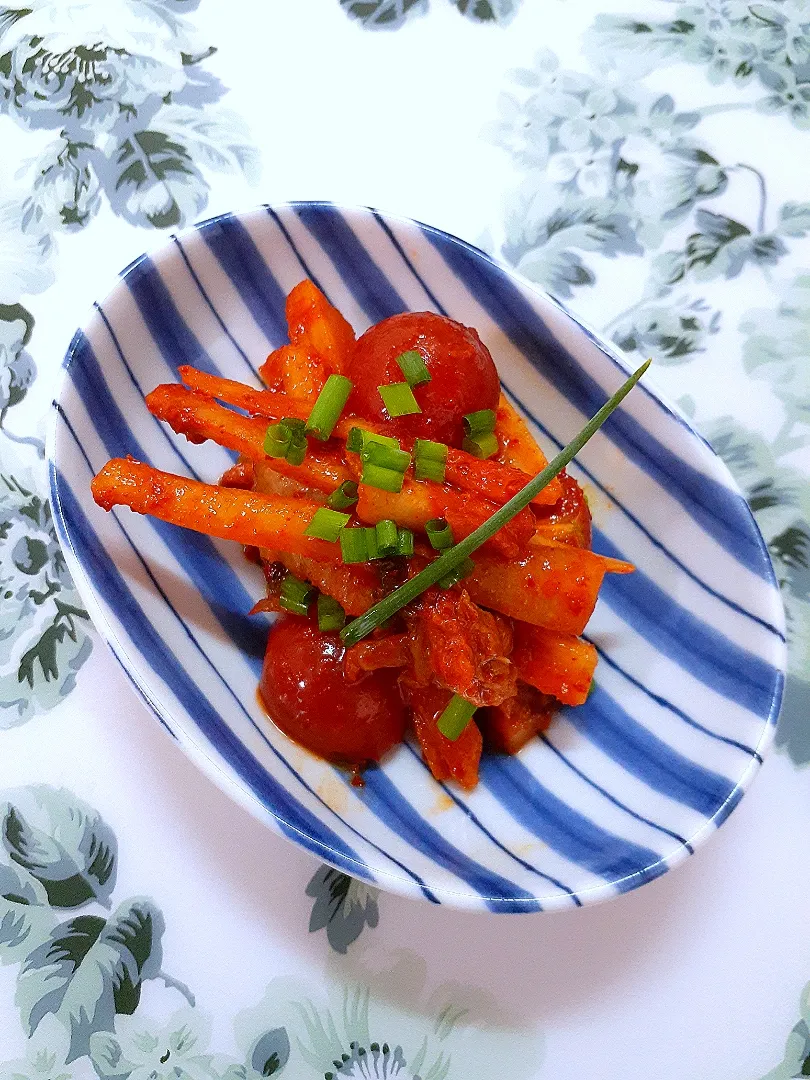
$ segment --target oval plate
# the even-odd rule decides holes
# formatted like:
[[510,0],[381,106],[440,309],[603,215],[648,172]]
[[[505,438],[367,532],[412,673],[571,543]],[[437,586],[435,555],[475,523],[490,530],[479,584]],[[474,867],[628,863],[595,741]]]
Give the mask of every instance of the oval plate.
[[342,870],[387,889],[461,907],[520,912],[580,906],[628,891],[677,865],[723,822],[755,775],[772,738],[781,696],[785,658],[783,610],[768,555],[748,507],[721,461],[681,417],[642,384],[581,453],[572,471],[586,488],[594,517],[594,549],[638,565],[632,576],[608,575],[587,634],[600,652],[595,688],[584,707],[561,711],[548,732],[513,758],[484,756],[479,787],[470,796],[432,780],[415,749],[405,744],[356,789],[347,775],[292,744],[264,715],[255,698],[268,622],[246,614],[262,593],[262,576],[238,548],[119,509],[106,515],[90,499],[89,480],[110,457],[130,454],[162,469],[214,481],[233,459],[215,445],[191,446],[149,415],[143,398],[157,383],[174,381],[180,363],[257,384],[256,368],[286,338],[284,296],[304,276],[313,279],[359,331],[402,310],[435,310],[477,328],[496,360],[504,387],[551,456],[626,378],[625,362],[563,308],[476,249],[438,230],[366,209],[343,209],[327,203],[301,203],[218,217],[197,226],[131,265],[71,344],[50,440],[50,484],[55,518],[68,563],[96,624],[148,705],[203,771],[272,828]]

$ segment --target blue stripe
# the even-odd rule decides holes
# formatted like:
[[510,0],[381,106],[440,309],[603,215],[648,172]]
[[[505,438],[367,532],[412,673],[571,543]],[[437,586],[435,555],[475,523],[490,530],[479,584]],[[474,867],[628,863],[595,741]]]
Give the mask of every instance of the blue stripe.
[[[604,402],[606,392],[577,362],[558,340],[505,272],[480,252],[425,226],[422,233],[436,249],[454,274],[463,281],[479,303],[530,363],[584,415],[591,416]],[[740,515],[740,496],[715,480],[707,477],[663,445],[626,410],[617,410],[602,428],[603,433],[632,461],[646,472],[679,503],[700,526],[744,566],[765,580],[771,580],[770,562],[763,541],[753,524]]]
[[540,738],[545,744],[572,772],[607,799],[614,805],[638,821],[668,836],[686,847],[691,854],[694,850],[687,840],[681,835],[633,810],[586,774],[573,763],[555,744],[547,734],[540,732]]
[[265,771],[224,723],[143,614],[123,578],[103,548],[69,487],[60,481],[57,473],[52,482],[70,525],[70,535],[81,554],[82,564],[100,596],[115,597],[117,614],[138,650],[154,671],[172,690],[212,744],[274,816],[285,833],[312,852],[337,863],[354,874],[373,880],[363,860],[341,838],[307,810]]
[[[120,521],[116,520],[118,527],[168,609],[173,614],[197,650],[244,715],[277,759],[304,789],[356,836],[400,869],[416,883],[429,901],[436,904],[441,903],[417,874],[361,833],[340,815],[311,788],[256,723],[244,704],[240,696],[219,670],[199,643],[188,624],[174,607]],[[62,494],[65,490],[75,506],[75,500],[67,484],[61,484],[55,468],[51,463],[51,488],[54,504],[59,508]],[[113,649],[113,653],[144,700],[173,738],[177,737],[135,681],[132,675]],[[57,404],[58,410],[66,427],[81,453],[91,473],[92,466],[68,418]],[[66,523],[57,512],[56,521],[62,538],[66,540]],[[91,535],[91,528],[85,517],[84,537]],[[94,546],[103,550],[96,534],[92,533]]]
[[[522,858],[500,841],[483,823],[464,801],[455,794],[452,786],[433,778],[433,782],[439,785],[445,794],[456,806],[496,847],[523,868],[545,880],[568,895],[576,906],[583,906],[574,891],[558,879],[534,866]],[[425,771],[430,772],[419,751],[406,741],[404,745],[414,758],[418,761]]]
[[286,226],[277,212],[271,207],[265,205],[265,210],[281,232],[307,278],[314,283],[327,299],[334,307],[334,302],[322,283],[296,246]]
[[596,683],[585,704],[566,711],[566,718],[584,737],[653,789],[710,819],[722,805],[735,786],[731,780],[696,763],[675,750],[634,719]]
[[258,377],[257,370],[251,362],[247,354],[242,348],[218,312],[208,296],[180,240],[176,235],[171,237],[185,265],[188,272],[207,306],[224,334],[254,377]]
[[180,364],[190,364],[212,374],[217,374],[217,370],[206,351],[195,337],[179,314],[169,291],[163,283],[151,259],[144,257],[130,271],[125,282],[155,343],[171,371],[175,372]]
[[300,220],[326,251],[355,299],[373,324],[386,317],[406,311],[408,307],[354,234],[339,211],[332,205],[325,203],[297,204],[293,208]]
[[284,315],[286,296],[268,267],[264,259],[244,225],[231,215],[224,215],[199,227],[199,232],[229,278],[258,325],[271,343],[283,344],[288,340],[287,327]]
[[[700,620],[674,601],[640,569],[629,575],[606,574],[599,597],[645,640],[663,654],[675,661],[691,675],[723,696],[762,716],[768,715],[772,702],[777,675],[776,669]],[[604,534],[594,530],[594,547],[606,556],[618,558],[624,557]]]
[[653,850],[614,835],[568,805],[539,783],[519,758],[490,755],[482,758],[480,774],[481,781],[515,819],[529,831],[566,858],[616,886],[621,891],[627,891],[640,883],[639,878],[646,881],[664,873],[668,867]]
[[608,652],[586,635],[582,635],[597,649],[600,660],[617,672],[637,689],[658,705],[666,709],[690,726],[717,741],[724,743],[737,749],[752,757],[761,764],[763,760],[760,754],[753,748],[739,741],[722,735],[701,724],[664,697],[654,693],[643,683],[628,672],[609,656]]
[[463,854],[453,846],[414,809],[380,767],[370,767],[364,774],[365,785],[361,790],[361,798],[378,817],[385,821],[412,846],[474,888],[490,909],[502,912],[523,912],[542,909],[540,902],[529,893]]

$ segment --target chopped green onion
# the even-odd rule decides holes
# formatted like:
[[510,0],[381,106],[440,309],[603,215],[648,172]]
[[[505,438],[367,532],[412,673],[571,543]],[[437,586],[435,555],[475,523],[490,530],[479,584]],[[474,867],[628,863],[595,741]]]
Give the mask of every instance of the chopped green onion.
[[302,419],[294,417],[286,417],[281,420],[281,425],[289,430],[292,438],[300,441],[306,433],[306,423]]
[[421,409],[408,382],[400,382],[391,384],[378,386],[378,390],[388,413],[391,418],[421,413]]
[[477,708],[475,704],[455,693],[438,719],[437,726],[441,734],[451,741],[456,741],[468,726]]
[[366,529],[361,527],[343,528],[339,534],[342,560],[344,564],[362,563],[368,561],[368,554],[366,542]]
[[400,368],[406,381],[411,387],[423,384],[431,381],[431,376],[420,353],[415,350],[409,350],[397,357],[396,362]]
[[342,606],[334,598],[322,593],[317,598],[317,617],[319,630],[324,631],[340,630],[346,624],[346,615]]
[[285,577],[281,587],[279,599],[280,606],[286,610],[299,615],[306,616],[316,590],[312,585],[297,578],[289,572]]
[[400,446],[399,440],[395,438],[382,435],[357,427],[350,428],[350,431],[347,440],[346,447],[349,452],[360,453],[365,447],[371,443],[375,443],[393,448],[399,450]]
[[493,432],[495,428],[496,419],[496,415],[493,410],[485,409],[463,415],[463,422],[465,435],[472,437]]
[[417,480],[430,480],[440,483],[444,482],[448,448],[445,444],[430,440],[416,439],[414,443],[414,475]]
[[404,528],[398,527],[397,534],[397,555],[408,557],[414,555],[414,537],[413,532]]
[[442,551],[450,547],[454,544],[454,538],[451,526],[444,518],[435,518],[426,522],[425,529],[431,546],[436,550]]
[[467,537],[442,554],[432,563],[348,625],[341,633],[345,645],[351,646],[357,643],[467,558],[532,501],[535,497],[575,456],[599,429],[632,389],[647,370],[652,361],[648,360],[638,368],[550,463],[518,492]]
[[352,427],[349,432],[346,443],[346,448],[347,452],[359,453],[363,446],[363,430],[357,427]]
[[386,519],[377,523],[375,527],[376,539],[377,544],[380,555],[384,557],[390,557],[398,554],[398,532],[396,523],[392,520]]
[[306,529],[304,535],[331,542],[337,542],[340,532],[350,520],[350,515],[319,506]]
[[383,554],[380,549],[377,537],[376,529],[372,527],[363,528],[365,539],[367,558],[370,561],[382,558]]
[[437,585],[442,589],[449,589],[471,573],[475,567],[475,563],[471,558],[467,557],[462,563],[452,569],[442,578],[438,580]]
[[486,459],[491,457],[499,451],[499,445],[497,437],[493,432],[490,432],[464,438],[462,445],[463,450],[475,457],[481,459]]
[[327,379],[314,405],[306,422],[306,432],[320,440],[325,441],[330,437],[338,421],[353,388],[353,381],[342,375],[332,374]]
[[274,458],[284,458],[293,465],[301,465],[306,457],[307,445],[304,422],[297,418],[284,418],[279,423],[269,426],[266,433],[264,443],[264,450],[267,455]]
[[301,465],[306,457],[307,447],[306,438],[299,442],[294,439],[289,444],[285,457],[289,464],[296,465]]
[[364,466],[360,482],[367,486],[394,493],[399,493],[402,489],[404,482],[404,473],[374,465],[367,462]]
[[338,510],[343,510],[355,504],[358,500],[358,486],[356,482],[352,481],[344,481],[336,490],[332,492],[327,501],[327,505],[332,508]]
[[278,423],[269,426],[265,434],[264,447],[264,451],[268,456],[276,458],[285,458],[290,445],[291,437],[289,430]]
[[406,451],[373,441],[369,441],[364,447],[360,455],[363,462],[400,473],[404,473],[410,464],[411,456]]

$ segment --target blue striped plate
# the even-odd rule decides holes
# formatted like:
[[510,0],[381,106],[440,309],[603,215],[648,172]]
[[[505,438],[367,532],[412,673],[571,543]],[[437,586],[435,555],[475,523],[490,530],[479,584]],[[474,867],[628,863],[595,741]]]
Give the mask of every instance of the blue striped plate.
[[767,552],[745,502],[723,464],[678,413],[642,384],[583,451],[573,472],[586,488],[594,516],[596,550],[635,562],[636,574],[608,576],[587,634],[601,654],[595,689],[585,706],[561,712],[549,731],[514,758],[485,758],[479,787],[471,796],[434,782],[413,747],[403,746],[357,790],[345,774],[296,747],[266,720],[255,697],[268,623],[246,614],[262,591],[261,576],[236,548],[121,510],[104,514],[90,498],[89,479],[110,457],[130,454],[163,469],[213,481],[231,461],[228,453],[211,444],[193,448],[148,414],[143,396],[160,382],[174,381],[180,363],[256,384],[256,367],[285,339],[284,296],[305,275],[316,282],[358,330],[402,310],[435,310],[477,328],[494,355],[506,391],[550,454],[568,440],[626,376],[624,361],[562,308],[479,251],[439,230],[369,210],[304,202],[218,217],[172,239],[159,253],[133,262],[70,345],[49,446],[53,510],[68,563],[97,625],[146,703],[202,770],[270,827],[340,869],[384,888],[464,908],[520,912],[580,906],[628,891],[677,865],[723,822],[753,778],[772,739],[781,695],[785,657],[783,610]]

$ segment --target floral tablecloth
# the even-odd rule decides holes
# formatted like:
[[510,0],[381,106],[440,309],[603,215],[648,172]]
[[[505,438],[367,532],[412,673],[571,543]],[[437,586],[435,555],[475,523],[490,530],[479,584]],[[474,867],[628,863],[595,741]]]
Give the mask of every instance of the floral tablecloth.
[[[773,1080],[810,1075],[810,813],[810,188],[810,6],[806,0],[429,0],[23,0],[0,8],[0,956],[0,1076],[4,1079],[242,1080],[357,1077],[408,1080],[653,1080]],[[791,667],[776,747],[754,788],[715,839],[678,871],[602,907],[549,916],[475,916],[377,894],[269,834],[198,773],[154,723],[93,631],[61,558],[45,493],[43,430],[66,346],[77,324],[127,262],[183,225],[228,209],[309,197],[372,205],[433,223],[494,252],[614,339],[631,357],[655,357],[657,385],[689,415],[728,463],[748,497],[773,556],[788,613]]]

